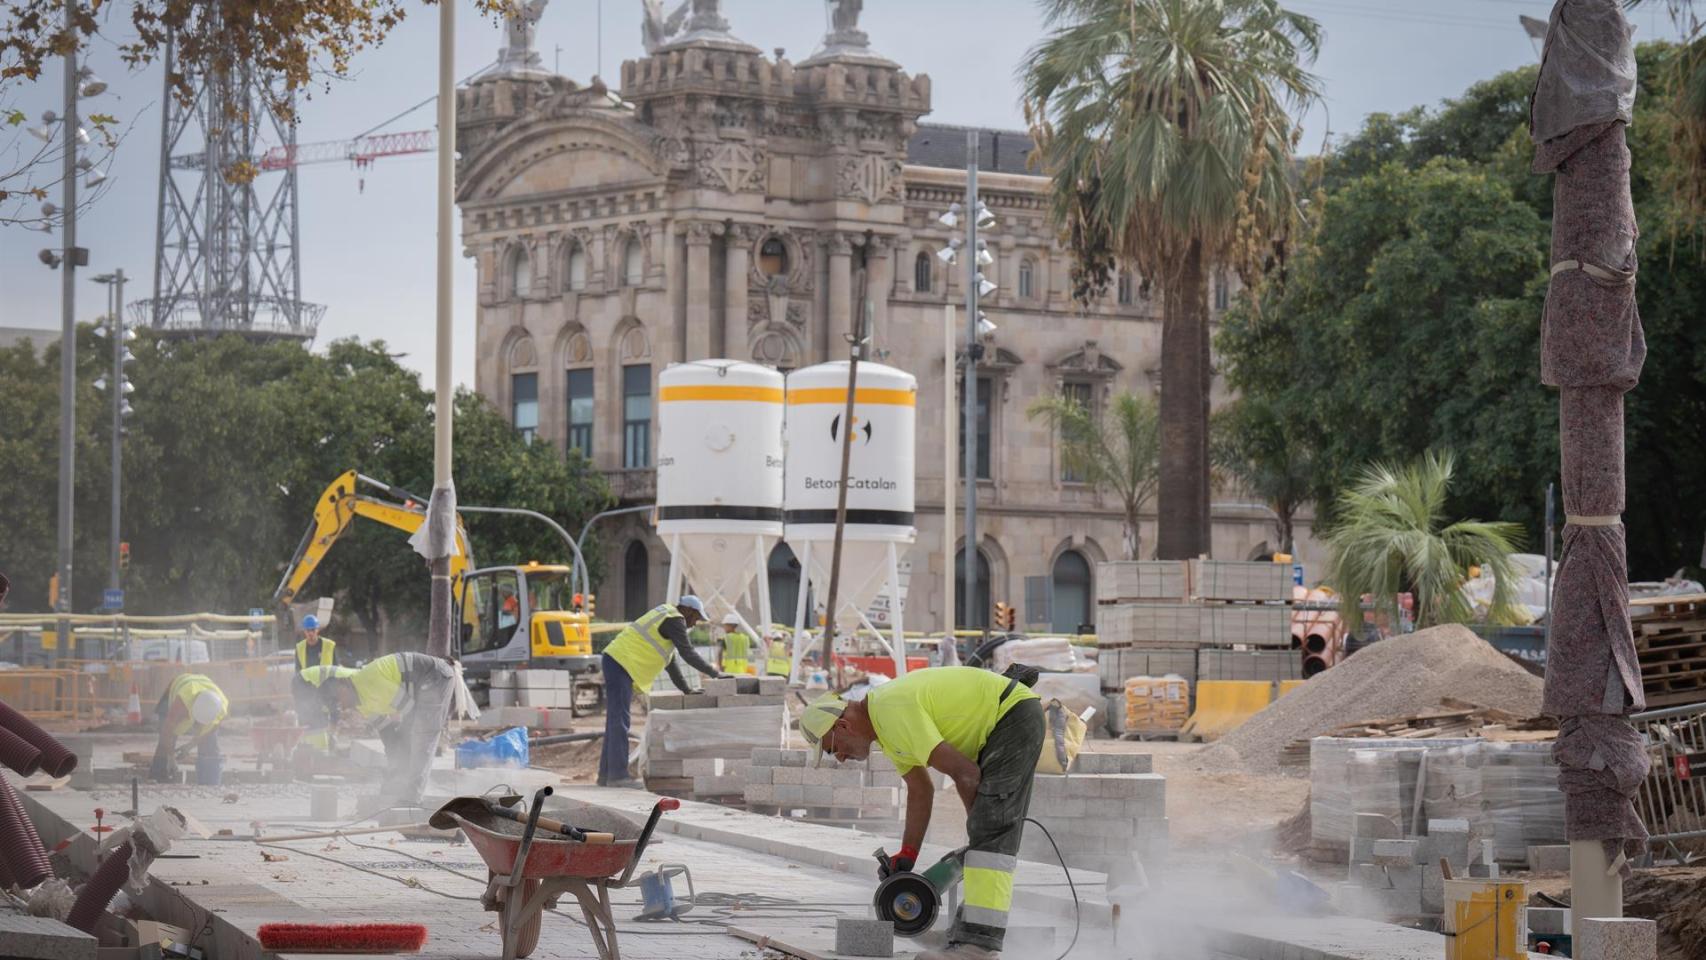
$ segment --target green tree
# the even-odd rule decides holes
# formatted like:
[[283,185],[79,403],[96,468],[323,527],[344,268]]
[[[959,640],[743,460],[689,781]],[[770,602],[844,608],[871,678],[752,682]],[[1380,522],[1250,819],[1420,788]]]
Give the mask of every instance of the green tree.
[[1276,538],[1281,552],[1295,553],[1294,528],[1297,513],[1312,499],[1313,453],[1305,438],[1299,436],[1270,406],[1256,399],[1241,398],[1214,414],[1211,424],[1212,458],[1217,469],[1228,475],[1245,493],[1258,499],[1274,513]]
[[1368,596],[1396,622],[1397,594],[1408,592],[1414,596],[1417,627],[1469,622],[1474,612],[1460,587],[1474,565],[1492,574],[1495,584],[1488,620],[1497,623],[1518,623],[1515,601],[1516,570],[1509,557],[1520,542],[1521,530],[1516,524],[1465,520],[1447,523],[1447,493],[1453,478],[1453,456],[1429,452],[1417,463],[1401,468],[1378,464],[1368,468],[1340,496],[1335,522],[1325,537],[1331,553],[1329,582],[1343,599],[1341,613],[1351,625],[1362,623],[1361,597]]
[[1209,391],[1211,380],[1207,292],[1213,266],[1226,264],[1249,277],[1274,253],[1274,237],[1283,237],[1296,211],[1292,183],[1295,129],[1286,109],[1299,110],[1317,94],[1317,82],[1301,65],[1315,57],[1321,34],[1316,21],[1285,9],[1275,0],[1041,0],[1048,32],[1022,66],[1025,108],[1037,145],[1037,163],[1052,178],[1053,212],[1072,248],[1075,296],[1086,301],[1104,291],[1116,259],[1130,262],[1162,288],[1163,302],[1159,556],[1191,558],[1209,550]]
[[1028,416],[1048,420],[1058,432],[1063,467],[1097,490],[1111,492],[1120,499],[1122,514],[1122,544],[1126,560],[1140,559],[1140,512],[1156,493],[1160,472],[1160,437],[1159,416],[1154,400],[1127,393],[1116,396],[1107,415],[1098,416],[1071,397],[1060,395],[1041,396],[1028,407]]

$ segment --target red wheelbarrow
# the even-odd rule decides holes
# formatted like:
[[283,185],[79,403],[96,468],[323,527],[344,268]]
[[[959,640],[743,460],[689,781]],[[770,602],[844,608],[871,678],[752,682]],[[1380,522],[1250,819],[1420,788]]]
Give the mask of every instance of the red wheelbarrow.
[[677,810],[680,801],[668,798],[658,800],[637,839],[616,839],[612,842],[586,842],[547,832],[540,828],[541,805],[553,789],[545,786],[535,793],[524,825],[512,821],[508,814],[493,810],[487,798],[456,798],[439,809],[429,822],[440,829],[461,828],[488,867],[488,885],[481,903],[487,911],[498,912],[504,960],[529,957],[538,944],[544,908],[554,908],[566,893],[577,899],[601,960],[621,960],[608,891],[627,885],[664,810]]

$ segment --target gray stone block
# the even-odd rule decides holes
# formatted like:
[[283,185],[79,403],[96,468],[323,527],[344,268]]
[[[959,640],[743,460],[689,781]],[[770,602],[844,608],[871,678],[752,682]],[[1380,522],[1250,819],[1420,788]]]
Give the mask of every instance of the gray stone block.
[[820,806],[829,806],[833,804],[835,787],[827,785],[812,785],[808,784],[803,787],[804,802],[809,805]]
[[1363,887],[1374,889],[1383,889],[1391,887],[1392,883],[1386,872],[1386,868],[1373,864],[1359,863],[1350,865],[1347,882]]
[[769,784],[758,784],[748,783],[743,791],[745,799],[748,803],[769,805],[777,803],[776,786]]
[[804,767],[808,760],[808,751],[801,749],[782,749],[780,753],[780,765]]
[[839,917],[836,924],[835,952],[843,955],[862,957],[892,957],[894,953],[894,930],[892,922],[874,919]]
[[775,802],[779,805],[786,806],[792,805],[796,806],[805,804],[804,786],[796,784],[775,784],[774,789]]
[[781,765],[783,751],[775,748],[753,748],[750,755],[751,763],[755,766],[768,766],[772,767]]
[[99,943],[95,937],[48,917],[23,916],[9,913],[0,913],[0,948],[6,957],[28,958],[28,960],[95,960]]
[[1571,925],[1570,908],[1529,906],[1527,910],[1528,925],[1530,932],[1537,935],[1550,936],[1569,935]]
[[779,706],[783,705],[784,699],[781,695],[771,696],[763,696],[755,694],[739,694],[715,697],[715,706],[719,708],[733,708]]
[[1570,848],[1566,843],[1557,845],[1528,846],[1528,864],[1530,871],[1540,873],[1567,873],[1570,869]]
[[805,777],[808,768],[781,766],[772,768],[771,774],[773,782],[779,785],[804,785]]
[[739,692],[736,678],[721,679],[707,678],[702,681],[701,689],[705,695],[713,697],[736,696]]
[[1381,839],[1374,841],[1372,853],[1374,862],[1386,866],[1405,866],[1417,864],[1418,843],[1414,840]]
[[1353,836],[1357,838],[1375,840],[1399,839],[1398,827],[1393,821],[1384,815],[1372,813],[1357,813],[1354,818]]
[[645,768],[648,777],[672,779],[686,776],[684,769],[684,761],[667,759],[656,759],[648,758]]
[[786,677],[777,677],[768,676],[758,678],[758,694],[765,696],[784,696],[787,691],[788,682]]
[[1419,866],[1389,866],[1384,869],[1390,881],[1390,885],[1395,889],[1408,890],[1420,890],[1423,884],[1423,868]]
[[1461,833],[1466,834],[1470,832],[1470,822],[1465,819],[1428,819],[1428,834],[1431,836],[1443,833]]
[[1657,929],[1655,921],[1633,918],[1581,918],[1574,922],[1572,957],[1576,960],[1655,960],[1657,949]]
[[753,676],[738,676],[734,678],[736,695],[759,695],[761,688],[760,678]]
[[1373,844],[1377,841],[1369,838],[1354,837],[1350,840],[1349,849],[1349,863],[1373,863]]

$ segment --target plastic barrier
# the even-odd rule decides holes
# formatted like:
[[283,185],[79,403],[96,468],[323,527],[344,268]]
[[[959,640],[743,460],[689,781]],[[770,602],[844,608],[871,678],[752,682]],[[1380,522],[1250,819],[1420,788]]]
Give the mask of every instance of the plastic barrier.
[[1202,681],[1197,684],[1196,697],[1197,708],[1181,730],[1181,735],[1193,735],[1204,741],[1212,741],[1235,729],[1256,713],[1268,706],[1272,699],[1274,684],[1269,681]]

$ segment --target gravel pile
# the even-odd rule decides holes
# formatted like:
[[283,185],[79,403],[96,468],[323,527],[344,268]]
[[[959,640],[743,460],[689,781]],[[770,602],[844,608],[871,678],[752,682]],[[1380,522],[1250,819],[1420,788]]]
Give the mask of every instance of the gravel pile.
[[1367,647],[1283,697],[1198,755],[1201,767],[1259,773],[1281,772],[1279,759],[1286,746],[1296,740],[1318,736],[1345,724],[1422,713],[1449,697],[1527,717],[1540,715],[1543,683],[1463,626],[1446,625],[1378,642]]

